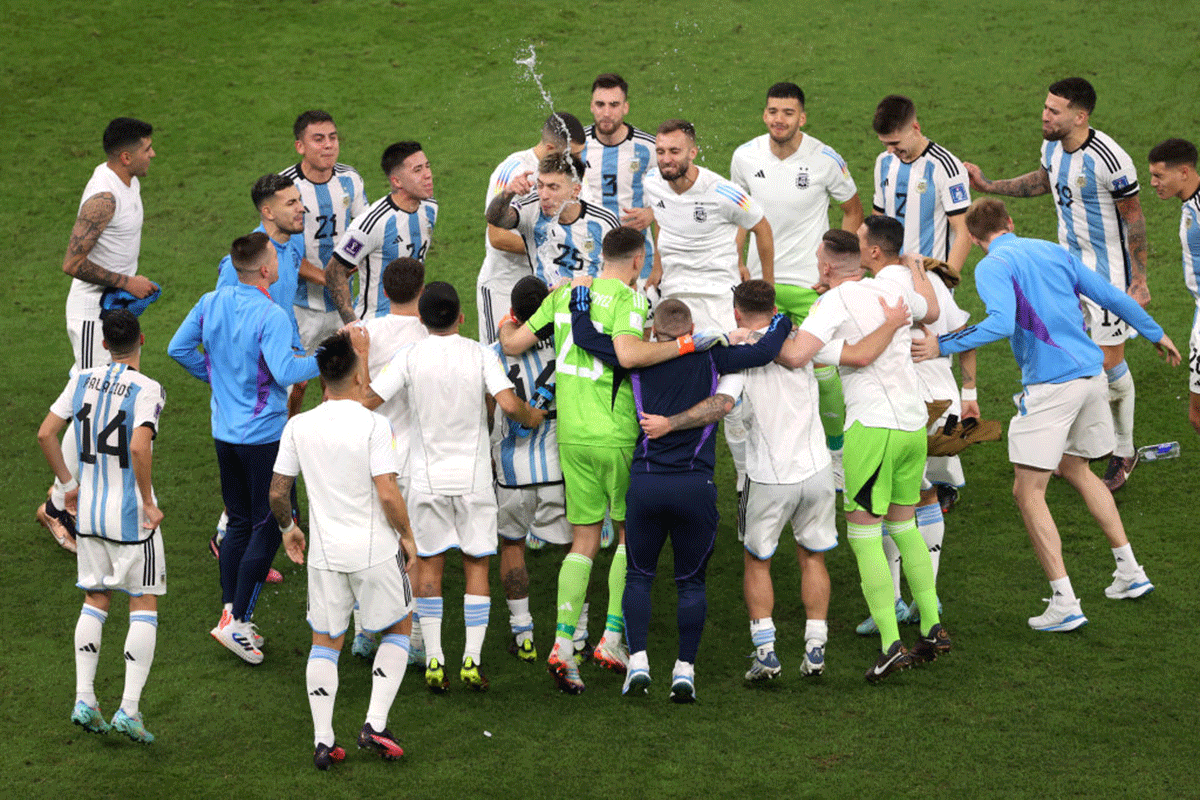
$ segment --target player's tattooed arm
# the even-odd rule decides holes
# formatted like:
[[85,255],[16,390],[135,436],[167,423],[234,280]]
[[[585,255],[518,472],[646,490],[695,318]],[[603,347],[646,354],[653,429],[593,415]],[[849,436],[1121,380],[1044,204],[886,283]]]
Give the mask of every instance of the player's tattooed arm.
[[88,258],[98,239],[112,219],[115,212],[115,199],[112,193],[104,192],[88,198],[81,207],[72,231],[62,268],[64,273],[89,283],[118,288],[126,288],[130,277],[111,271],[91,262]]
[[[972,349],[959,353],[959,368],[962,388],[965,395],[969,390],[976,391],[977,362],[976,351]],[[965,419],[973,417],[980,418],[981,414],[978,399],[969,399],[963,398],[961,405],[961,417]],[[965,325],[958,330],[965,329]]]
[[1148,307],[1151,299],[1147,281],[1147,243],[1146,224],[1139,197],[1134,195],[1116,201],[1116,207],[1124,224],[1126,233],[1126,245],[1130,257],[1131,277],[1128,293],[1143,309]]
[[701,427],[717,422],[730,412],[735,404],[733,398],[723,394],[717,394],[702,400],[687,410],[668,417],[650,414],[643,414],[639,421],[642,428],[648,438],[653,439],[659,438],[672,431]]
[[510,230],[516,227],[518,222],[518,215],[516,209],[511,205],[516,193],[506,189],[498,194],[488,205],[485,216],[488,223],[499,228]]
[[293,523],[290,494],[295,477],[273,472],[269,488],[269,504],[276,521],[281,529],[286,528]]
[[355,317],[346,265],[338,259],[335,254],[329,261],[325,269],[325,285],[338,311],[340,317],[344,323],[354,322]]
[[979,191],[1006,196],[1023,197],[1031,197],[1049,193],[1052,189],[1047,171],[1042,166],[1036,170],[1014,178],[1001,180],[990,180],[985,177],[979,167],[971,163],[964,163],[970,180],[971,187]]

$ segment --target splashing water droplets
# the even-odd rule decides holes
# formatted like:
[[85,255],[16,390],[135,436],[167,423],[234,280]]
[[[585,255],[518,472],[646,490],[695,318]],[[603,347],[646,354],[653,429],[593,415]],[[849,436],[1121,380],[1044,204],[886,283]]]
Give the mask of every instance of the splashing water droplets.
[[514,63],[525,68],[528,73],[528,78],[533,80],[537,87],[541,95],[544,106],[548,109],[553,110],[553,101],[551,95],[546,89],[543,83],[542,76],[537,70],[537,55],[533,45],[528,45],[525,56],[512,59]]

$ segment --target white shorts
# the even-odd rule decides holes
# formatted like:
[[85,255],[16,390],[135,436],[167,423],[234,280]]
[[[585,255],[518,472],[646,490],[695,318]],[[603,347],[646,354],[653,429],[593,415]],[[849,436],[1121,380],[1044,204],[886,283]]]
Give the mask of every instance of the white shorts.
[[475,557],[494,555],[497,551],[497,504],[495,491],[490,487],[483,491],[457,496],[433,495],[424,494],[415,489],[410,489],[409,512],[419,557],[430,557],[452,549],[460,549],[464,555]]
[[490,345],[498,339],[498,327],[511,310],[511,294],[515,281],[494,279],[477,283],[476,294],[478,325],[478,340],[485,345]]
[[679,293],[663,295],[662,300],[675,299],[684,302],[690,310],[695,331],[712,330],[728,333],[737,327],[733,312],[733,295],[729,288],[723,292],[715,294]]
[[404,568],[402,552],[395,557],[363,570],[348,573],[308,567],[308,609],[307,620],[313,631],[336,638],[345,633],[349,626],[350,614],[357,604],[359,620],[366,632],[374,633],[388,629],[408,616],[412,609],[412,591],[409,578]]
[[1108,401],[1108,385],[1104,374],[1055,384],[1047,383],[1030,385],[1020,394],[1013,397],[1020,411],[1010,422],[1008,444],[1010,463],[1048,470],[1056,469],[1064,453],[1089,459],[1098,458],[1111,453],[1115,445],[1115,436]]
[[[1089,298],[1081,296],[1081,306],[1090,336],[1097,345],[1104,346],[1114,346],[1122,344],[1131,336],[1131,326],[1114,313],[1103,308]],[[1124,292],[1124,287],[1118,287]]]
[[958,488],[966,485],[960,458],[957,454],[952,456],[931,456],[927,458],[925,471],[922,486],[923,491],[930,489],[935,485],[944,485]]
[[317,347],[323,340],[336,333],[343,325],[340,315],[337,311],[328,311],[310,309],[299,306],[293,306],[301,342],[307,355],[312,355]]
[[567,546],[573,542],[572,528],[566,518],[564,485],[559,483],[518,488],[496,487],[498,507],[498,534],[506,540],[515,541],[523,540],[528,532],[548,543]]
[[123,543],[92,536],[79,536],[77,542],[77,586],[85,591],[120,590],[132,596],[153,595],[163,596],[166,592],[165,571],[165,558],[161,529],[156,529],[146,541],[134,543]]
[[74,363],[71,373],[73,375],[82,370],[111,363],[110,352],[102,346],[103,339],[101,322],[98,315],[94,318],[66,317],[66,326],[74,357]]
[[795,543],[811,552],[823,552],[837,546],[837,532],[835,520],[835,490],[832,466],[826,467],[798,484],[761,484],[751,480],[743,496],[743,506],[739,511],[739,527],[746,550],[755,558],[762,559],[770,558],[776,550],[784,525],[791,521]]
[[1190,374],[1189,387],[1190,392],[1194,394],[1200,394],[1200,313],[1197,313],[1191,333],[1189,345],[1189,370]]

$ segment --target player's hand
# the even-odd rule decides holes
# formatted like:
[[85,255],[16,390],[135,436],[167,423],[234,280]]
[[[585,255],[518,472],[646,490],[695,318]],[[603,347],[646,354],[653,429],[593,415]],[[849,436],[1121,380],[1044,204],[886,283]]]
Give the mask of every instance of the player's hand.
[[692,334],[692,341],[695,352],[703,352],[718,346],[729,346],[730,342],[728,334],[724,332],[713,330],[704,330]]
[[961,419],[966,419],[971,418],[980,419],[981,415],[980,408],[977,400],[963,400],[961,404]]
[[964,166],[967,171],[971,188],[983,192],[988,192],[990,183],[984,176],[980,168],[975,164],[968,162],[964,162]]
[[885,324],[889,325],[893,330],[898,330],[909,325],[910,321],[909,311],[902,297],[897,298],[896,306],[889,305],[885,299],[881,297],[879,301],[885,317]]
[[305,534],[298,524],[290,530],[282,534],[282,541],[286,552],[290,560],[299,565],[304,565],[304,553],[306,546]]
[[572,287],[590,287],[593,282],[592,276],[583,273],[577,274],[579,275],[574,276],[571,282]]
[[654,214],[652,209],[648,207],[636,208],[621,209],[622,213],[620,220],[621,224],[635,229],[641,231],[646,229],[654,220]]
[[643,431],[648,439],[657,439],[672,431],[668,417],[652,414],[642,414],[639,419],[639,423]]
[[405,571],[411,574],[417,563],[418,559],[415,545],[415,541],[410,531],[405,535],[400,536],[399,543],[405,557]]
[[940,356],[940,350],[937,337],[928,327],[923,325],[922,328],[925,334],[925,338],[919,341],[913,340],[911,347],[911,352],[914,363],[929,360]]
[[356,353],[361,358],[367,358],[369,353],[369,334],[365,325],[360,320],[356,320],[343,326],[343,330],[347,331],[349,335],[352,347]]
[[586,312],[590,311],[590,290],[588,286],[584,285],[577,285],[572,289],[569,304],[569,310],[573,312],[577,311]]
[[1144,309],[1148,308],[1151,300],[1151,296],[1147,284],[1143,282],[1133,284],[1129,287],[1128,294],[1134,300]]
[[727,334],[727,338],[729,345],[738,345],[750,343],[753,332],[746,328],[737,328]]
[[662,279],[662,274],[661,270],[654,270],[647,278],[644,287],[648,295],[650,289],[653,288],[657,291]]
[[530,176],[534,175],[532,171],[527,171],[513,177],[505,188],[517,197],[521,197],[529,193],[533,190],[533,185],[530,180]]
[[79,488],[77,487],[69,491],[65,492],[63,505],[65,510],[72,515],[78,516],[78,502]]
[[530,419],[527,427],[532,428],[536,428],[544,422],[548,413],[548,409],[542,408],[535,408],[531,406],[527,406]]
[[1155,345],[1157,351],[1164,356],[1170,366],[1178,366],[1181,361],[1181,357],[1180,353],[1170,338],[1164,333],[1163,337]]
[[828,283],[821,282],[808,287],[813,291],[820,295],[825,293],[825,292],[829,291],[830,287]]
[[747,267],[743,262],[739,262],[738,266],[738,270],[741,281],[743,282],[753,279]]
[[156,530],[164,517],[163,513],[154,503],[147,503],[143,505],[143,511],[142,516],[143,520],[142,527],[146,530]]
[[152,281],[145,277],[140,275],[128,276],[124,289],[139,299],[146,297],[152,293],[157,287]]

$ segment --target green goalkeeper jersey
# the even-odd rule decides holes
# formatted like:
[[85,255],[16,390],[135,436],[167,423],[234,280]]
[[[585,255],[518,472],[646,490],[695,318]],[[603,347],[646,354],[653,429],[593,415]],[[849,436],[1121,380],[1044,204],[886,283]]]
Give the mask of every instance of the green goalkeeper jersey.
[[[561,444],[631,448],[635,444],[640,430],[629,380],[623,380],[614,393],[614,370],[574,344],[571,327],[570,285],[563,285],[549,295],[525,325],[534,332],[553,322],[556,347],[556,378],[557,436]],[[591,319],[603,332],[613,337],[626,334],[642,337],[648,309],[648,300],[617,279],[595,279],[591,287]]]

